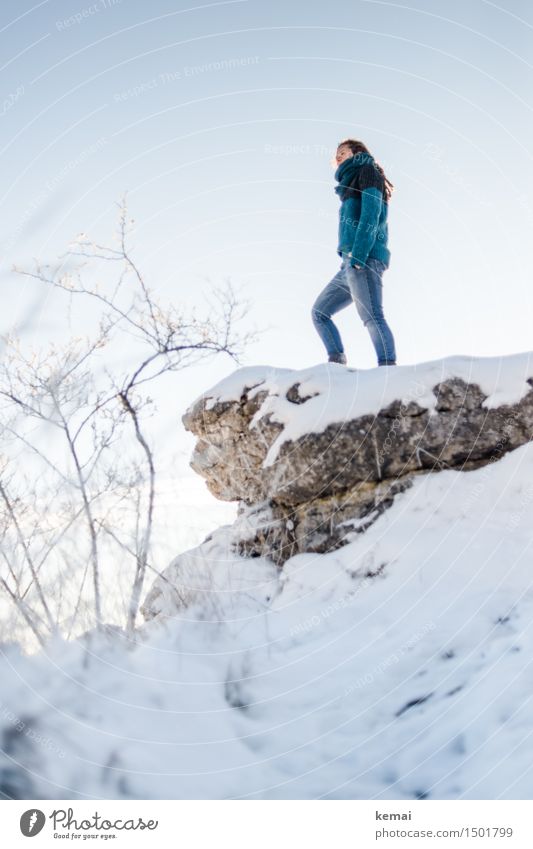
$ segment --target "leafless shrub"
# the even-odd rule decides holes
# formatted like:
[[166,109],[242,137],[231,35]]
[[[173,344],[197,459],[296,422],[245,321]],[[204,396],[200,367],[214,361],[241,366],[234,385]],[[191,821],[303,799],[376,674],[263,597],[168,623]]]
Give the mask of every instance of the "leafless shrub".
[[[1,428],[4,448],[0,468],[0,586],[16,607],[18,614],[41,644],[51,633],[104,625],[103,580],[119,592],[127,629],[131,632],[135,624],[147,569],[156,570],[150,559],[155,505],[157,462],[148,424],[154,406],[148,392],[164,375],[187,368],[205,358],[224,353],[237,361],[254,334],[237,331],[247,309],[229,284],[217,291],[204,316],[161,302],[147,284],[128,247],[134,223],[128,216],[125,195],[119,205],[119,219],[114,248],[95,243],[81,233],[55,266],[36,264],[32,270],[16,267],[16,271],[49,288],[60,300],[61,307],[70,317],[81,304],[86,322],[94,324],[94,330],[38,351],[27,350],[15,336],[4,339],[6,355],[0,368]],[[132,564],[129,585],[123,588],[108,564],[114,558]],[[87,578],[93,587],[88,598]]]

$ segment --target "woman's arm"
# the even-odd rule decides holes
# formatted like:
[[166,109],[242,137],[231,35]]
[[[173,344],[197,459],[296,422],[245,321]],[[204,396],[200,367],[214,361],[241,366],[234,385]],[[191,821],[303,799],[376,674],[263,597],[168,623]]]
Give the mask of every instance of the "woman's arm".
[[351,253],[352,257],[351,264],[362,266],[366,264],[369,254],[377,237],[378,227],[382,206],[382,193],[379,189],[371,187],[364,190],[361,196],[361,215],[357,228]]
[[377,236],[383,201],[383,179],[380,173],[372,164],[362,166],[359,183],[361,188],[361,212],[352,247],[351,265],[365,266],[366,262]]

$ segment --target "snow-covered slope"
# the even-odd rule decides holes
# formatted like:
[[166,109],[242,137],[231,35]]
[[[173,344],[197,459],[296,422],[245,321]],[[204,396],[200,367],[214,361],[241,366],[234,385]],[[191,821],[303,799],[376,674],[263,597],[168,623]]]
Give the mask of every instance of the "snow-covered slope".
[[279,570],[264,558],[240,559],[230,553],[232,529],[222,529],[180,562],[179,582],[188,588],[185,608],[168,599],[169,619],[148,623],[135,649],[119,638],[107,645],[54,644],[45,655],[26,658],[5,647],[0,672],[4,693],[0,719],[4,735],[2,772],[5,794],[30,797],[167,798],[531,798],[533,787],[533,444],[527,444],[495,462],[470,472],[446,471],[421,475],[367,531],[331,554],[298,554]]

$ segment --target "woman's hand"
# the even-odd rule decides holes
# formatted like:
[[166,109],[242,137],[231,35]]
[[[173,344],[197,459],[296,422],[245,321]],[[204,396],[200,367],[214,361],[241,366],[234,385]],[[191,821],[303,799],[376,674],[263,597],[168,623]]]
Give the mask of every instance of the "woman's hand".
[[356,264],[351,267],[355,268],[357,270],[361,270],[362,268],[362,266]]
[[[358,270],[361,270],[362,266],[361,265],[353,264],[352,267]],[[348,255],[349,258],[351,258],[353,253],[349,252]]]

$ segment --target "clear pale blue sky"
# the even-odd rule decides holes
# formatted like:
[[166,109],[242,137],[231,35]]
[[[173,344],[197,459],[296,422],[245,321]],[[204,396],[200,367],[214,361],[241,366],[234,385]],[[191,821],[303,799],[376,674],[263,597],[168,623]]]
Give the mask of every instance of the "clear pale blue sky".
[[[246,361],[301,368],[324,359],[308,313],[315,296],[339,268],[336,246],[338,204],[330,159],[340,138],[350,135],[363,139],[397,188],[390,206],[391,265],[384,277],[385,310],[396,338],[399,363],[411,363],[453,354],[493,355],[532,349],[533,279],[532,269],[533,7],[526,0],[401,2],[381,0],[339,0],[335,4],[250,0],[210,3],[123,0],[9,2],[0,9],[2,56],[0,250],[3,293],[2,330],[21,322],[35,293],[23,279],[9,272],[12,262],[27,264],[33,256],[52,261],[78,231],[107,240],[115,224],[115,203],[126,188],[137,227],[135,255],[151,284],[177,302],[191,302],[227,277],[244,286],[253,303],[251,322],[269,328]],[[374,349],[353,308],[339,318],[351,366],[374,367]],[[176,418],[194,394],[232,368],[222,360],[182,379],[176,394]],[[25,329],[26,339],[62,338],[65,318],[46,303]]]

